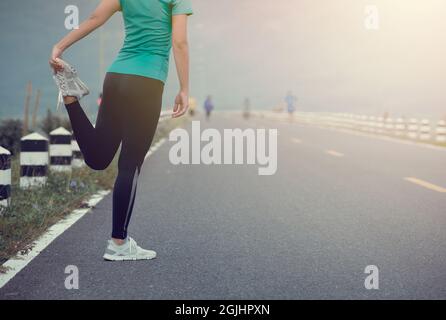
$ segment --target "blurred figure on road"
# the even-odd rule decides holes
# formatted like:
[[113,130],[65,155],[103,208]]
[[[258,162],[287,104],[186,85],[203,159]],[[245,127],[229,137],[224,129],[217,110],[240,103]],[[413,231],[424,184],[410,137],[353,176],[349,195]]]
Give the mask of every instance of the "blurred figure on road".
[[98,100],[97,98],[97,103],[98,107],[100,107],[102,102],[103,95],[102,92],[99,94]]
[[206,119],[209,120],[212,110],[213,112],[214,106],[214,105],[212,101],[212,98],[209,94],[206,99],[204,104],[204,108],[206,113]]
[[244,100],[244,104],[243,117],[246,119],[248,119],[250,115],[250,107],[251,105],[250,100],[251,99],[247,98]]
[[295,111],[295,104],[297,100],[296,95],[295,97],[291,91],[289,91],[286,96],[285,99],[285,100],[287,107],[287,111],[290,116],[291,121],[292,120],[293,114]]
[[194,97],[190,97],[189,100],[189,112],[190,116],[194,117],[193,116],[195,115],[197,103],[196,99]]

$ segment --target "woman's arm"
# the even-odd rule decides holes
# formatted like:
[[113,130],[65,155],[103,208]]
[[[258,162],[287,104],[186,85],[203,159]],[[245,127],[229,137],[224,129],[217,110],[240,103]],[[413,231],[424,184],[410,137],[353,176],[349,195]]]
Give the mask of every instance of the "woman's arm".
[[186,113],[188,108],[189,88],[189,52],[187,34],[187,14],[182,14],[180,15],[174,15],[172,19],[172,45],[176,66],[180,87],[180,91],[175,100],[173,117],[179,117]]
[[114,13],[120,10],[120,4],[119,0],[102,0],[98,6],[88,19],[81,24],[78,29],[73,30],[56,44],[53,49],[51,57],[49,63],[55,70],[59,70],[62,66],[57,62],[57,58],[59,58],[65,50],[75,43],[83,38],[99,27],[103,25]]

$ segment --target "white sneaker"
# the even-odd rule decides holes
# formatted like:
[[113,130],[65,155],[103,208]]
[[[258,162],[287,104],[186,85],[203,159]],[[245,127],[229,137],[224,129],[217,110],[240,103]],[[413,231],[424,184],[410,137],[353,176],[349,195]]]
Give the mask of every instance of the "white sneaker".
[[88,88],[79,78],[75,69],[69,64],[65,60],[59,59],[63,66],[63,70],[57,72],[52,76],[55,82],[59,89],[59,93],[57,105],[57,110],[63,102],[63,97],[68,96],[74,96],[79,100],[90,93]]
[[156,258],[156,252],[151,250],[147,250],[139,247],[134,239],[129,236],[126,241],[123,245],[116,245],[113,240],[108,240],[108,244],[103,258],[109,261],[117,261],[140,260],[147,260]]

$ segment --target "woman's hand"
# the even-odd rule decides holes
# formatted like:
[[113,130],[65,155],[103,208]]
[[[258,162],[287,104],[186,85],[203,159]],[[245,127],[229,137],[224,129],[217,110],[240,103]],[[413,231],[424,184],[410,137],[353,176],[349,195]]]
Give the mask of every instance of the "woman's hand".
[[173,116],[174,118],[179,117],[186,113],[188,108],[189,79],[189,53],[187,37],[187,14],[181,14],[172,16],[172,47],[175,59],[178,77],[180,84],[180,93],[176,96]]
[[56,45],[53,48],[49,62],[50,65],[53,69],[55,74],[57,71],[61,71],[63,69],[63,65],[60,63],[58,59],[60,59],[63,52],[63,50]]
[[58,60],[61,56],[64,50],[68,48],[72,45],[92,32],[105,23],[113,14],[121,9],[119,0],[101,0],[101,1],[95,10],[90,16],[90,17],[81,24],[78,29],[74,29],[54,46],[49,63],[55,72],[62,70],[63,66]]
[[177,118],[183,115],[187,112],[189,105],[188,98],[188,94],[184,92],[179,92],[175,99],[175,104],[173,110],[172,118]]

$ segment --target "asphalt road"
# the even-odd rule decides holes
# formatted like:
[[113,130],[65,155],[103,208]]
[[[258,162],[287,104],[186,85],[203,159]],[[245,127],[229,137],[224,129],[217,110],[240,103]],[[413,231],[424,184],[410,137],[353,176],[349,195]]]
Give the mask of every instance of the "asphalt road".
[[[258,176],[256,165],[172,165],[167,156],[173,142],[166,141],[146,162],[141,173],[130,231],[131,235],[142,245],[158,251],[158,258],[151,261],[113,263],[101,259],[110,231],[112,198],[111,193],[91,211],[52,243],[24,269],[0,290],[0,299],[338,299],[379,299],[446,298],[446,194],[406,180],[411,177],[446,188],[446,150],[439,150],[301,125],[262,119],[243,120],[239,114],[221,114],[201,123],[202,127],[225,128],[278,128],[278,170],[274,176]],[[80,275],[78,290],[67,290],[64,285],[66,265],[77,265]],[[379,269],[379,290],[367,290],[364,286],[366,265],[376,265]]]

